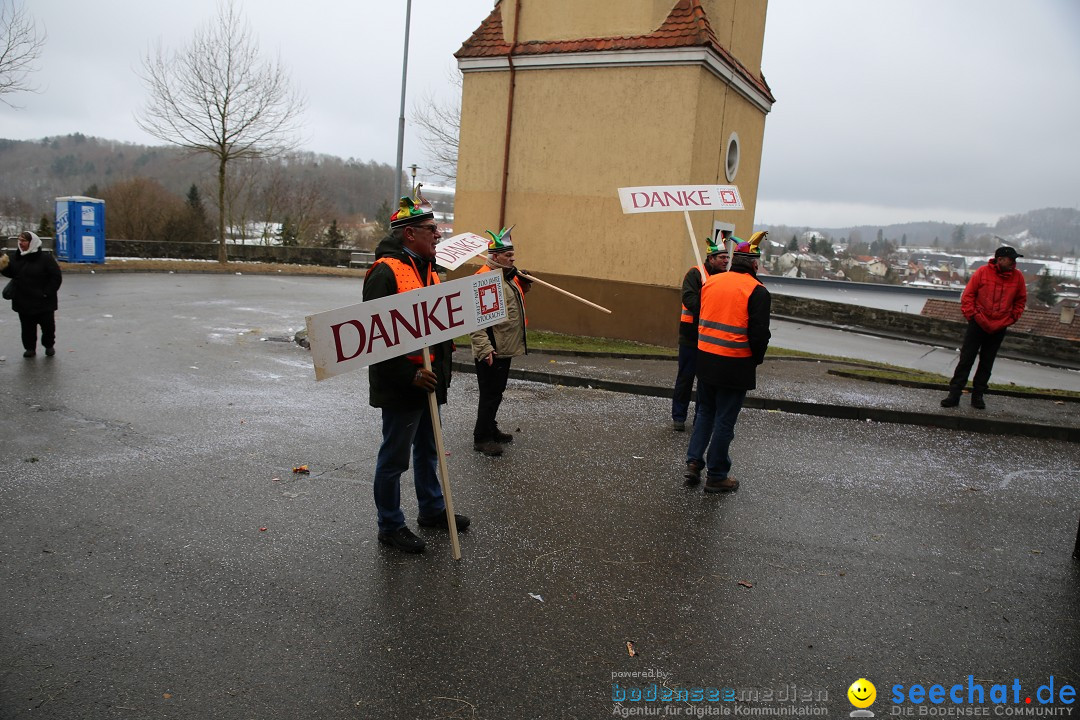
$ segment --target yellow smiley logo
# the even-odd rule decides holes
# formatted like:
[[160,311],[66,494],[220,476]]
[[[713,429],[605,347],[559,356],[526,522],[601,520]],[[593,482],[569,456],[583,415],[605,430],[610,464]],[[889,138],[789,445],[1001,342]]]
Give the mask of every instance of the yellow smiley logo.
[[857,708],[864,709],[870,706],[876,700],[876,688],[871,682],[864,678],[860,678],[851,685],[848,689],[847,695],[851,704]]

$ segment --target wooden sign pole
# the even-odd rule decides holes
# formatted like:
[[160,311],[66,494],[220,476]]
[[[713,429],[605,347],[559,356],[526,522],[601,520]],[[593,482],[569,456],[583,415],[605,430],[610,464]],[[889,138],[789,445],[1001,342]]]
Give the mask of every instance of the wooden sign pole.
[[532,274],[522,274],[522,277],[530,281],[536,282],[542,285],[550,288],[580,302],[602,311],[611,315],[611,310],[591,302],[569,292],[552,284],[542,280]]
[[[437,400],[435,391],[428,392],[429,407],[439,461],[439,477],[443,492],[448,526],[451,542],[453,559],[460,560],[461,554],[452,497],[451,486],[447,466]],[[422,350],[425,370],[432,371],[429,348],[425,346]]]
[[683,210],[685,220],[691,244],[703,284],[707,277],[701,256],[699,251],[688,211]]
[[[529,281],[536,282],[542,285],[550,288],[580,302],[600,310],[611,315],[611,310],[580,297],[548,282],[542,280],[530,273],[526,275],[523,271],[520,276]],[[506,269],[510,269],[511,266],[501,265],[489,257],[488,262],[490,266]]]

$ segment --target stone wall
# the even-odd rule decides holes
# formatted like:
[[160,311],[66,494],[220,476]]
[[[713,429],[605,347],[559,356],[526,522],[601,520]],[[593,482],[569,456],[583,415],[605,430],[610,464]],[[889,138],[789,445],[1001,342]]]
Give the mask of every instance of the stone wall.
[[[308,247],[289,247],[242,245],[227,245],[227,256],[230,261],[240,261],[331,266],[348,266],[352,250]],[[198,243],[119,240],[106,238],[105,257],[167,258],[179,259],[218,260],[218,243]]]
[[[827,322],[831,324],[864,328],[892,335],[922,340],[935,340],[951,346],[958,346],[964,335],[965,323],[926,317],[919,315],[786,295],[772,294],[772,311],[774,315]],[[1075,362],[1080,356],[1080,343],[1063,339],[1012,331],[1006,334],[1002,349],[1013,353]]]

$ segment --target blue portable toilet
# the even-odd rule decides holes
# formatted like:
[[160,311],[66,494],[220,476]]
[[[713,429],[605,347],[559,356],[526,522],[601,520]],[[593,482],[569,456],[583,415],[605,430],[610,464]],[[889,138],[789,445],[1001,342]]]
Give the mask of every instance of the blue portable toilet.
[[74,263],[104,263],[105,253],[105,205],[104,200],[80,196],[56,197],[55,248],[57,260]]

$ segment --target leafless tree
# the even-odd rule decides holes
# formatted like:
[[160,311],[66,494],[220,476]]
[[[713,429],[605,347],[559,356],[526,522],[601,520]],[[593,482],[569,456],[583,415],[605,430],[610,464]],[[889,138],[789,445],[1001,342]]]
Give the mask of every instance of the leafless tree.
[[6,95],[18,92],[35,92],[37,88],[28,82],[28,74],[36,69],[36,63],[43,49],[46,36],[45,31],[39,31],[34,20],[16,0],[0,0],[0,101],[12,108],[19,107],[7,100]]
[[299,142],[294,133],[305,102],[294,89],[280,59],[265,63],[260,56],[258,43],[233,0],[222,0],[216,18],[197,31],[190,44],[180,51],[166,53],[160,46],[144,58],[142,77],[150,93],[147,104],[136,118],[140,126],[153,136],[196,153],[206,153],[216,158],[218,167],[218,209],[219,261],[226,262],[226,185],[228,164],[234,160],[274,156],[294,147]]
[[421,143],[427,152],[428,162],[426,169],[434,176],[452,183],[456,182],[456,176],[460,127],[461,102],[460,98],[463,81],[462,73],[455,69],[449,76],[449,82],[456,87],[456,99],[441,102],[429,91],[413,106],[412,121],[419,129]]

